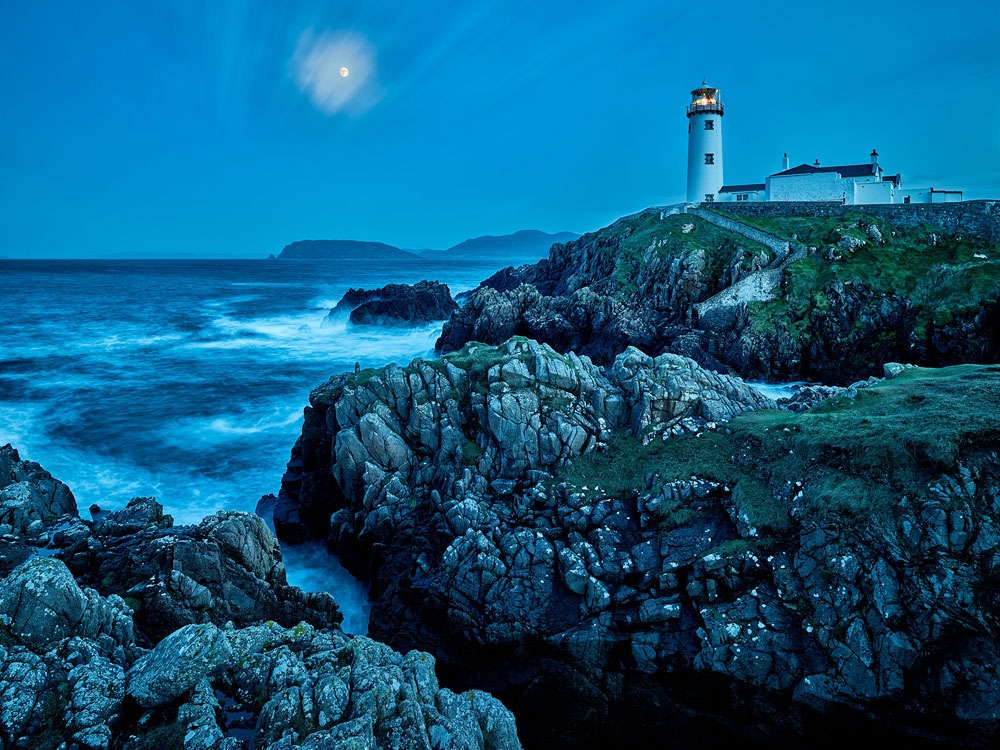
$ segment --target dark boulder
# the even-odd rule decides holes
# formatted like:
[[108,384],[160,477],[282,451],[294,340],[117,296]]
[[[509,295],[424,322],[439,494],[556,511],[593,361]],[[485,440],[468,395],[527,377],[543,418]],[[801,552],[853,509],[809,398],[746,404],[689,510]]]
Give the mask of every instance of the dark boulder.
[[349,312],[349,320],[356,325],[415,324],[447,319],[458,307],[451,297],[448,286],[435,281],[421,281],[413,285],[401,284],[390,284],[377,289],[350,289],[331,311],[330,316]]

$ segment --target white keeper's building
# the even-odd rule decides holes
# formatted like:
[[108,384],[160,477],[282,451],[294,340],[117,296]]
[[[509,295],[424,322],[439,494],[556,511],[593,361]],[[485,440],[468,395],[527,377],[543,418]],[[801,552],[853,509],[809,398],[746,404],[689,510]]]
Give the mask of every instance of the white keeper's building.
[[688,138],[687,202],[808,201],[835,201],[848,204],[938,203],[962,201],[962,191],[928,188],[901,188],[900,174],[886,175],[879,163],[877,151],[873,150],[867,163],[848,165],[822,166],[817,159],[813,165],[803,164],[790,168],[787,154],[784,155],[782,171],[769,175],[763,183],[725,185],[723,177],[722,121],[724,106],[719,96],[719,90],[704,83],[692,91],[692,103],[687,106]]

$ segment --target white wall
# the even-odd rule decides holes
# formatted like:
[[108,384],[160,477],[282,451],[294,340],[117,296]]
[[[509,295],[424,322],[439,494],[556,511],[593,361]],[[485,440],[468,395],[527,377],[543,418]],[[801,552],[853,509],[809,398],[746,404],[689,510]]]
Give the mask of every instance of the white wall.
[[932,203],[947,203],[962,202],[962,192],[931,192],[930,194]]
[[886,181],[881,181],[875,182],[862,179],[854,180],[854,190],[853,199],[849,196],[847,202],[857,204],[888,204],[894,202],[893,190],[894,188],[893,183]]
[[[722,121],[722,114],[709,112],[696,114],[688,118],[689,131],[688,144],[687,201],[692,203],[705,201],[706,194],[713,195],[717,201],[719,189],[723,186]],[[714,161],[712,165],[705,164],[705,156],[708,152],[714,155]],[[713,129],[705,130],[705,123],[708,119],[713,122]]]
[[853,199],[853,188],[850,182],[842,180],[836,173],[820,172],[811,174],[786,176],[768,176],[767,181],[767,199],[771,201],[837,201]]

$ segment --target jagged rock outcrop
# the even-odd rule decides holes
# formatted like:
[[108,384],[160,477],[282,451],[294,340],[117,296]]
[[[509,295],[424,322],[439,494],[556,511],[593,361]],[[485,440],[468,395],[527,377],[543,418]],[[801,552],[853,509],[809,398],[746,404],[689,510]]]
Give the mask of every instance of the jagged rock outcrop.
[[0,447],[0,533],[34,539],[38,539],[43,533],[43,529],[56,519],[68,515],[77,515],[76,501],[68,487],[54,478],[35,462],[22,461],[10,444]]
[[[0,748],[119,748],[184,747],[193,750],[240,750],[251,745],[266,750],[357,747],[519,750],[514,717],[497,699],[479,691],[457,693],[439,687],[432,656],[415,650],[404,655],[367,638],[345,636],[336,625],[339,615],[329,595],[306,595],[285,585],[277,544],[259,517],[224,511],[206,519],[197,527],[174,527],[157,502],[143,497],[91,524],[78,519],[70,491],[36,464],[23,461],[10,445],[0,448],[0,490],[19,485],[16,508],[32,530],[5,534],[0,547],[12,569],[0,571]],[[270,619],[276,607],[288,618],[297,612],[310,620],[284,627]],[[182,625],[160,637],[172,622]],[[261,598],[257,614],[250,596]],[[148,609],[161,613],[155,617],[142,617]]]
[[703,367],[726,369],[710,354],[708,345],[690,347],[691,339],[700,335],[689,325],[693,306],[768,263],[773,253],[767,248],[734,235],[729,237],[697,217],[685,217],[683,226],[673,217],[661,218],[662,212],[652,209],[566,244],[553,246],[548,257],[534,265],[505,269],[484,282],[445,325],[436,347],[442,352],[455,351],[471,340],[497,345],[513,335],[523,335],[549,344],[558,351],[587,355],[600,364],[608,364],[630,344],[653,354],[669,351],[694,357]]
[[[1000,306],[996,303],[1000,277],[996,244],[911,226],[898,228],[864,215],[770,219],[769,229],[792,237],[793,252],[785,258],[748,237],[687,214],[671,215],[651,209],[552,249],[548,258],[530,266],[505,269],[482,283],[445,325],[436,347],[442,352],[455,351],[471,340],[497,345],[512,335],[526,335],[553,346],[558,351],[586,354],[599,364],[608,364],[630,343],[654,355],[666,351],[690,356],[707,368],[737,372],[746,378],[776,380],[810,379],[843,385],[879,373],[884,361],[906,361],[927,366],[1000,360]],[[758,238],[761,230],[746,226],[746,234]]]
[[330,316],[349,312],[350,323],[371,325],[382,324],[414,324],[447,319],[458,307],[452,298],[448,286],[435,281],[420,281],[413,285],[401,284],[391,284],[372,290],[350,289],[330,312]]
[[1000,601],[990,595],[1000,535],[1000,461],[996,454],[997,419],[945,421],[931,399],[987,398],[1000,375],[985,367],[940,381],[920,370],[886,369],[899,386],[865,382],[806,415],[775,412],[723,421],[772,403],[752,395],[738,379],[714,375],[673,354],[653,359],[629,349],[607,370],[516,338],[498,349],[474,344],[443,360],[337,377],[314,392],[278,510],[286,529],[323,528],[348,568],[370,580],[374,601],[370,631],[398,648],[426,647],[458,678],[493,690],[515,710],[526,743],[586,746],[614,741],[646,742],[667,734],[682,743],[722,738],[779,744],[819,736],[829,741],[876,737],[989,746],[1000,727],[1000,681],[992,665],[999,638]]
[[242,512],[220,511],[195,526],[174,527],[170,516],[164,515],[162,506],[152,498],[134,498],[125,509],[107,514],[94,524],[87,524],[76,518],[53,536],[51,546],[79,580],[91,586],[129,599],[135,606],[135,618],[142,631],[154,642],[187,624],[231,621],[240,626],[268,618],[289,626],[305,620],[319,627],[342,620],[333,598],[326,594],[308,594],[288,585],[275,538],[260,517]]
[[614,430],[625,429],[638,436],[694,431],[750,410],[775,404],[736,379],[705,371],[688,358],[667,354],[654,359],[631,347],[606,372],[574,354],[561,355],[528,339],[514,338],[500,349],[474,344],[443,360],[417,361],[408,369],[391,365],[382,373],[365,372],[339,376],[312,393],[303,438],[297,445],[273,516],[280,535],[296,538],[306,531],[338,527],[328,517],[348,498],[355,498],[397,517],[407,512],[394,501],[417,493],[497,498],[521,492],[547,479],[568,460],[606,441]]

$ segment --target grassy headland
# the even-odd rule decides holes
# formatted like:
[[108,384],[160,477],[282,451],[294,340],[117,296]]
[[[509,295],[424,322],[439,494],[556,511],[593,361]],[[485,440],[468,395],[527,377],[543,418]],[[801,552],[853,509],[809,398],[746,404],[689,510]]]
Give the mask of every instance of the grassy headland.
[[791,527],[793,505],[811,514],[879,521],[904,494],[913,497],[926,493],[928,481],[954,468],[962,455],[996,445],[1000,439],[1000,365],[963,365],[941,369],[911,368],[894,378],[857,391],[855,398],[836,397],[803,414],[766,410],[741,416],[715,430],[643,444],[640,440],[619,435],[605,453],[592,453],[576,459],[563,478],[579,487],[598,485],[610,495],[632,492],[647,485],[647,478],[655,474],[660,482],[697,477],[718,481],[732,488],[735,503],[764,534],[779,534]]

